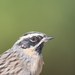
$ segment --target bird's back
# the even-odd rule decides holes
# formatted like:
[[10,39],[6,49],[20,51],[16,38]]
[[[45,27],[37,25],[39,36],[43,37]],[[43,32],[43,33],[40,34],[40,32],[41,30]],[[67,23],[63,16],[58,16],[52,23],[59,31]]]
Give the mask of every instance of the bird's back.
[[5,52],[1,55],[0,56],[0,75],[30,75],[30,71],[26,68],[24,64],[23,65],[24,62],[21,58],[19,54],[15,51],[14,52],[11,50],[9,50]]

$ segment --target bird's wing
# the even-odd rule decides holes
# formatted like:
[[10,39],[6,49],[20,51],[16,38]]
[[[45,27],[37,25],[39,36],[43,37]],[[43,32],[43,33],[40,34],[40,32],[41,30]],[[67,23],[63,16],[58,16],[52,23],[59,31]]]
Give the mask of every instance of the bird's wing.
[[29,71],[25,65],[23,63],[25,62],[21,60],[23,59],[20,59],[20,57],[18,53],[16,51],[14,52],[10,50],[9,50],[5,52],[1,55],[0,56],[0,75],[31,75],[30,71]]

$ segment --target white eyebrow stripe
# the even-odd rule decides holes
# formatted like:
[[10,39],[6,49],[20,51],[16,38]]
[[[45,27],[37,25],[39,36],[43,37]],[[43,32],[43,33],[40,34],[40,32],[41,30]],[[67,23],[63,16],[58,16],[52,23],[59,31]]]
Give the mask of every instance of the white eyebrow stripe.
[[43,37],[43,34],[28,34],[28,35],[20,37],[20,39],[14,44],[16,44],[22,41],[23,39],[30,38],[33,36],[38,36],[39,35]]

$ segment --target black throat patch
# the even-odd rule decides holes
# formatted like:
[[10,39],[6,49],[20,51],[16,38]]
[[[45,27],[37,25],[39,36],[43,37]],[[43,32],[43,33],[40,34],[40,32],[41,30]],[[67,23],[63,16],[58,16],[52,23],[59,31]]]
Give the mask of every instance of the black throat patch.
[[42,53],[42,49],[44,45],[44,43],[41,43],[36,49],[36,50],[40,55]]

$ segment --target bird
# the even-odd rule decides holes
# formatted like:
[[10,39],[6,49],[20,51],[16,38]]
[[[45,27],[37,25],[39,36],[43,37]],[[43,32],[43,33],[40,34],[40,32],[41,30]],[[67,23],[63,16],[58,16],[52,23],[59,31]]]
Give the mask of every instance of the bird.
[[42,49],[44,46],[45,42],[47,42],[52,39],[54,38],[52,36],[48,36],[45,34],[41,32],[33,31],[29,32],[28,32],[22,35],[14,44],[11,48],[5,51],[5,52],[0,55],[0,75],[40,75],[40,73],[41,73],[44,62],[43,60]]

